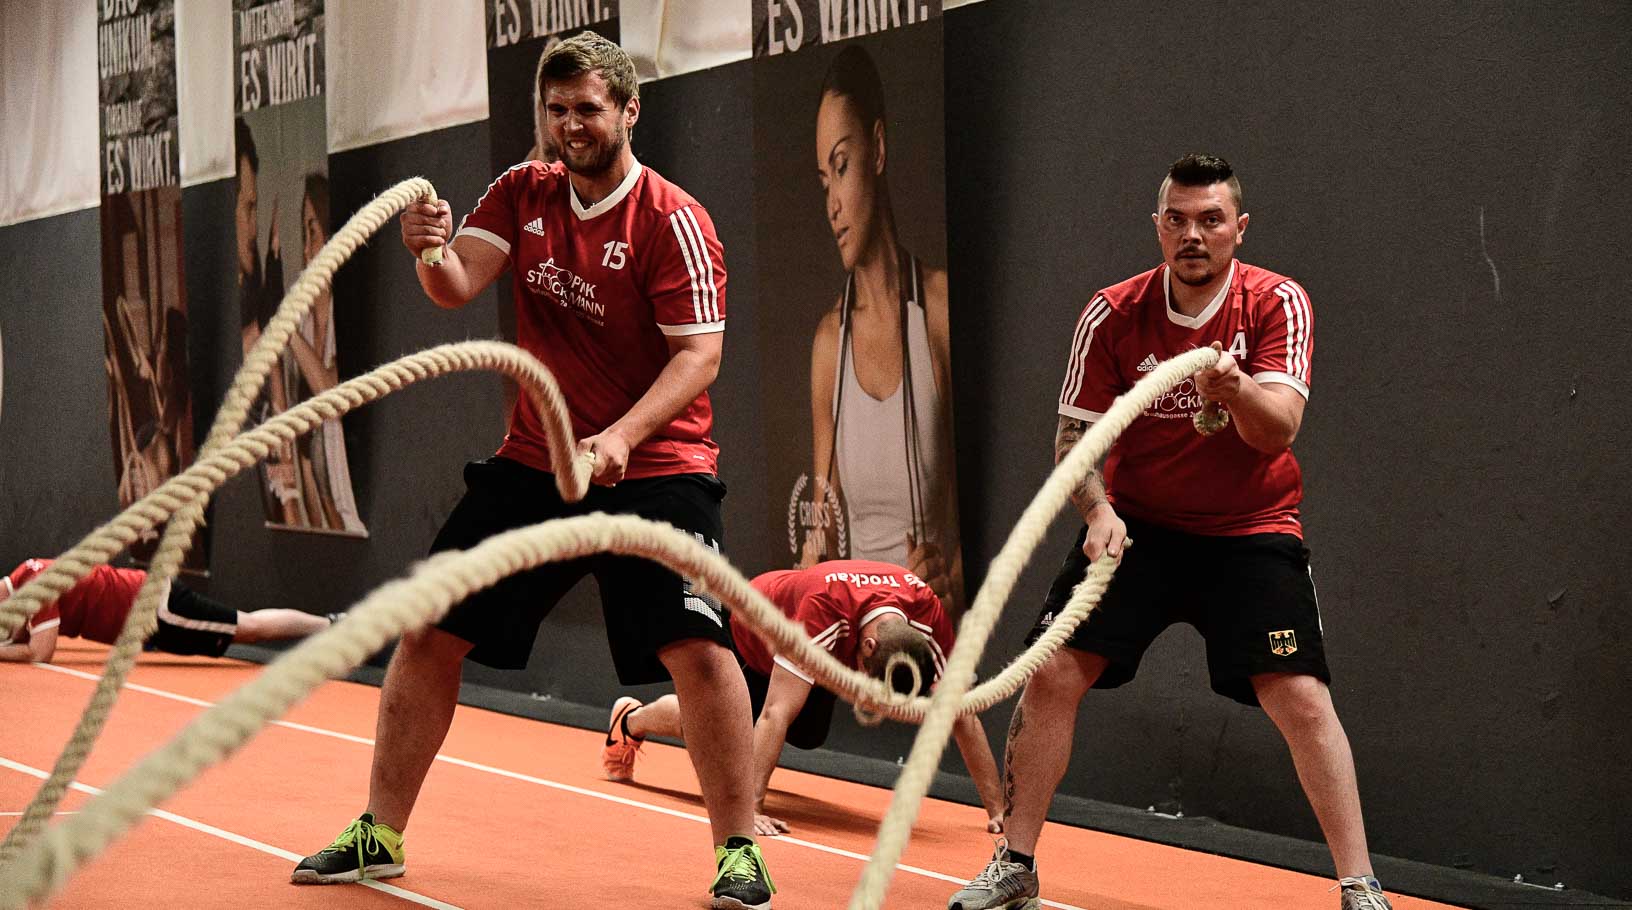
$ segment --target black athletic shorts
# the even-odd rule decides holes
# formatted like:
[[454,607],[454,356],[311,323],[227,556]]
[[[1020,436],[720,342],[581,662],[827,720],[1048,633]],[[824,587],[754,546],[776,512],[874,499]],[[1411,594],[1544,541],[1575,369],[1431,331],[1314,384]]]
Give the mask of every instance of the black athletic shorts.
[[[788,745],[807,750],[819,748],[823,745],[829,732],[837,697],[829,690],[819,684],[813,683],[806,701],[790,725],[785,740]],[[764,707],[770,681],[769,677],[743,663],[742,668],[750,695],[752,714],[756,724]]]
[[[619,681],[628,686],[669,680],[669,674],[658,658],[659,649],[682,640],[700,638],[731,646],[719,601],[692,593],[689,582],[658,564],[637,558],[601,554],[552,564],[510,576],[457,604],[438,627],[473,644],[469,658],[495,668],[520,669],[528,662],[540,624],[564,594],[586,575],[594,575],[599,586],[608,638]],[[498,456],[467,464],[464,473],[467,491],[440,530],[430,552],[468,549],[499,533],[553,519],[599,512],[632,515],[673,525],[717,549],[723,534],[721,504],[726,486],[710,474],[680,474],[620,481],[615,487],[593,485],[582,501],[568,505],[560,498],[553,475]]]
[[[1146,648],[1170,625],[1182,621],[1196,628],[1205,640],[1212,690],[1246,705],[1259,705],[1249,677],[1272,672],[1310,675],[1331,682],[1323,647],[1321,620],[1306,546],[1296,535],[1272,533],[1237,536],[1206,536],[1185,533],[1126,518],[1130,545],[1103,598],[1069,641],[1071,647],[1104,656],[1110,663],[1093,687],[1113,689],[1133,679]],[[1087,529],[1082,529],[1064,562],[1045,601],[1045,608],[1027,642],[1035,641],[1069,601],[1074,586],[1084,578],[1089,563],[1081,548]]]
[[186,655],[222,656],[232,642],[237,630],[237,611],[197,593],[177,581],[172,581],[168,598],[159,608],[156,632],[144,642],[144,649]]

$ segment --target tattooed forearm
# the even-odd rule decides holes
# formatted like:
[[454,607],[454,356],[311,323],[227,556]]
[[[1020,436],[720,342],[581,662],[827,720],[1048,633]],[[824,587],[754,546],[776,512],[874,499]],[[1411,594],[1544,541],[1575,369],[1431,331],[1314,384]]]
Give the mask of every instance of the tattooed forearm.
[[1004,819],[1012,818],[1014,811],[1016,786],[1014,768],[1017,743],[1024,724],[1024,711],[1023,704],[1019,704],[1013,713],[1007,735],[1005,751],[1004,794],[1005,802]]
[[[1093,508],[1106,500],[1102,475],[1095,468],[1071,494],[1071,500],[1086,523]],[[1061,414],[1058,421],[1055,443],[1055,464],[1059,464],[1085,435],[1089,426],[1089,422]]]

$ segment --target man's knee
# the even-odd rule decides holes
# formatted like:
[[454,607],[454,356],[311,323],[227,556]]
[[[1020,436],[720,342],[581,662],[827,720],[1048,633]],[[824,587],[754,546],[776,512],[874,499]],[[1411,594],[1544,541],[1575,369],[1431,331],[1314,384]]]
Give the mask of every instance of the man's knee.
[[713,640],[702,638],[689,638],[670,643],[659,649],[658,658],[670,672],[671,676],[717,676],[727,672],[740,673],[731,651]]
[[1304,674],[1266,673],[1253,676],[1251,680],[1261,705],[1277,724],[1284,727],[1289,725],[1301,728],[1323,723],[1335,717],[1328,687],[1319,678]]
[[1027,684],[1027,695],[1052,701],[1066,701],[1074,703],[1081,700],[1107,666],[1107,660],[1099,655],[1066,647],[1056,652],[1038,670]]
[[421,663],[458,664],[473,647],[470,642],[434,626],[429,626],[404,633],[398,645],[393,659]]

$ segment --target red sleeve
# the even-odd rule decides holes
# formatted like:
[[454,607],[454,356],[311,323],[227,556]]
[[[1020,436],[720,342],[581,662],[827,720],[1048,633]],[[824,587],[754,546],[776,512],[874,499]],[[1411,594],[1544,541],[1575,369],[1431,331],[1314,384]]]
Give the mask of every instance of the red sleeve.
[[1248,361],[1240,367],[1257,382],[1287,384],[1307,398],[1309,393],[1313,332],[1312,308],[1307,293],[1295,281],[1285,280],[1262,298],[1258,334],[1252,341]]
[[1117,396],[1125,391],[1113,356],[1109,327],[1105,324],[1113,315],[1113,309],[1108,299],[1102,294],[1094,297],[1083,311],[1077,322],[1066,372],[1059,399],[1058,412],[1063,415],[1091,422],[1101,419]]
[[[851,638],[853,632],[848,611],[843,609],[823,592],[815,592],[801,600],[793,618],[802,625],[806,633],[817,646],[835,654],[843,654],[839,647]],[[813,676],[779,654],[773,661],[807,682],[814,684]]]
[[647,270],[647,291],[660,330],[668,336],[724,331],[726,278],[723,250],[707,212],[700,204],[691,203],[667,215],[653,234],[651,256]]
[[456,236],[471,236],[484,240],[509,255],[521,227],[516,218],[519,189],[528,176],[532,163],[528,162],[510,168],[493,181],[473,209],[460,224]]
[[[8,596],[23,588],[26,584],[49,567],[52,560],[28,559],[16,567],[12,573],[4,579],[4,584],[9,588]],[[20,634],[25,628],[30,635],[59,625],[61,620],[58,601],[54,601],[34,614],[14,635],[14,641],[27,640]]]
[[937,681],[944,673],[947,659],[955,643],[955,633],[952,622],[945,612],[939,597],[926,586],[917,593],[911,624],[929,638],[935,658],[935,673]]

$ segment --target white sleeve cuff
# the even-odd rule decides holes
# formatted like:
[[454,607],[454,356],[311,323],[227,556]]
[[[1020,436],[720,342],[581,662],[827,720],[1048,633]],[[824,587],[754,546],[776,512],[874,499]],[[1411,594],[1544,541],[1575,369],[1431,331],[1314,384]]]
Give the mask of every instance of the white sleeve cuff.
[[1058,409],[1059,415],[1070,417],[1092,423],[1102,420],[1105,414],[1088,410],[1065,404],[1059,404]]
[[56,627],[60,625],[61,620],[60,616],[34,626],[29,627],[30,634],[35,635],[39,633]]
[[494,246],[507,256],[511,253],[511,244],[499,235],[481,228],[465,226],[460,228],[453,239],[457,241],[458,237],[469,236],[482,240]]
[[773,659],[773,663],[787,670],[800,679],[810,684],[814,685],[815,681],[813,677],[805,672],[794,664],[777,654]]
[[1289,386],[1298,392],[1306,401],[1309,397],[1309,388],[1307,384],[1289,374],[1282,372],[1269,371],[1253,374],[1251,378],[1259,384],[1281,384]]
[[723,320],[713,322],[677,325],[667,325],[659,323],[658,327],[663,334],[669,336],[680,336],[724,332],[725,324]]

